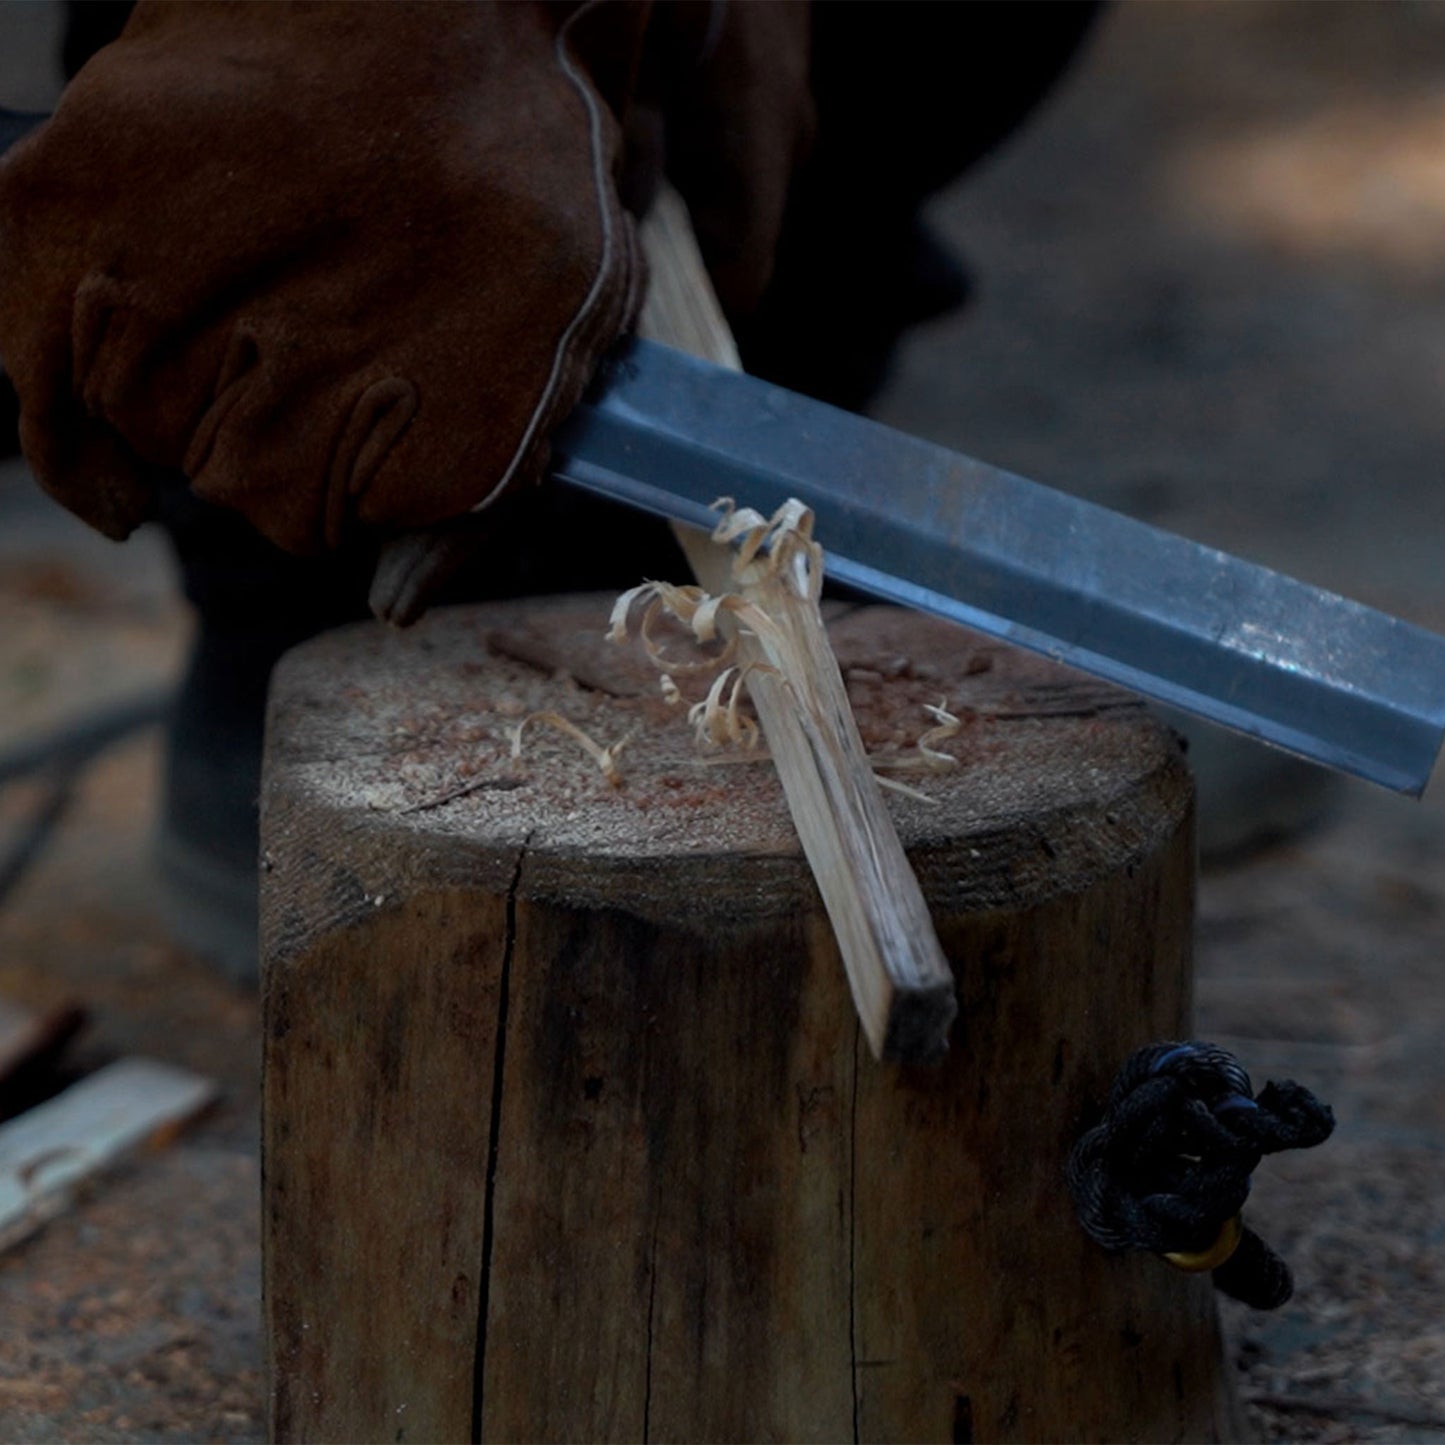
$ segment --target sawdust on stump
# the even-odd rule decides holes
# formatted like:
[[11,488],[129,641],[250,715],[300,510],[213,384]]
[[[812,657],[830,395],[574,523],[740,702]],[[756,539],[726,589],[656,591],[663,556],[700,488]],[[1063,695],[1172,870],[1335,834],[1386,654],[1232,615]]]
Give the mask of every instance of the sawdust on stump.
[[[661,622],[654,633],[681,701],[669,702],[660,689],[658,666],[636,639],[621,647],[605,640],[613,597],[600,594],[442,609],[406,635],[364,623],[314,640],[285,659],[274,692],[271,771],[288,773],[343,820],[357,817],[459,843],[470,866],[511,870],[522,847],[530,860],[522,891],[563,892],[583,904],[600,891],[615,898],[617,868],[637,869],[638,905],[647,905],[647,859],[745,859],[750,907],[792,907],[807,877],[781,789],[765,750],[699,751],[687,704],[704,697],[716,671],[687,672],[698,646],[680,625]],[[889,795],[889,811],[922,876],[933,850],[968,844],[969,875],[952,870],[946,888],[1017,902],[1051,867],[1077,865],[1081,882],[1149,844],[1160,818],[1141,802],[1149,776],[1179,769],[1178,744],[1128,695],[953,625],[898,609],[830,607],[830,634],[866,748],[882,771],[902,761],[904,781],[922,797]],[[617,758],[611,780],[579,740],[535,720],[552,713]]]

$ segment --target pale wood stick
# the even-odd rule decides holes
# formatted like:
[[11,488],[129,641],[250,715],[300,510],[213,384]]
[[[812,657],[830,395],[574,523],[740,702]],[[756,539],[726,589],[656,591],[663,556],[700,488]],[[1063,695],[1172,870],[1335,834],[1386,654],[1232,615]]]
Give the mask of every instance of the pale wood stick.
[[112,1063],[41,1104],[0,1126],[0,1251],[7,1250],[70,1208],[78,1192],[96,1176],[149,1142],[163,1142],[213,1101],[219,1091],[212,1081],[173,1066],[142,1058],[127,1058]]
[[[835,932],[862,1027],[875,1056],[906,1062],[934,1061],[943,1054],[956,1007],[952,975],[937,939],[922,893],[893,827],[863,747],[817,605],[778,590],[742,589],[785,628],[804,676],[788,679],[755,670],[746,679],[797,829]],[[640,323],[641,334],[733,369],[741,369],[738,352],[701,260],[684,204],[675,193],[663,191],[642,230],[651,271],[650,290]],[[700,585],[712,593],[736,590],[731,553],[695,528],[677,526],[675,531]],[[759,639],[742,632],[739,662],[766,662]]]

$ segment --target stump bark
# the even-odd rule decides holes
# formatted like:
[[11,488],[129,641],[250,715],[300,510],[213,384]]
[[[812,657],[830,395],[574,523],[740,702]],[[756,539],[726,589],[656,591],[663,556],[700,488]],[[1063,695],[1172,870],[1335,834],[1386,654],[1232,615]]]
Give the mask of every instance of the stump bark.
[[[1076,1228],[1063,1181],[1064,1158],[1133,1047],[1187,1032],[1194,869],[1191,784],[1176,741],[1126,696],[938,621],[884,608],[841,610],[829,629],[869,749],[908,756],[941,698],[960,719],[953,771],[896,773],[929,799],[889,798],[956,977],[961,1009],[947,1062],[931,1070],[876,1065],[859,1035],[840,961],[768,763],[706,763],[644,659],[602,642],[609,598],[566,598],[450,609],[403,636],[361,625],[311,641],[284,660],[273,686],[263,804],[265,1305],[275,1438],[286,1440],[1218,1440],[1237,1434],[1209,1284],[1148,1257],[1106,1257]],[[634,731],[614,790],[574,740],[533,721],[513,759],[510,730],[542,710],[568,717],[605,746]]]

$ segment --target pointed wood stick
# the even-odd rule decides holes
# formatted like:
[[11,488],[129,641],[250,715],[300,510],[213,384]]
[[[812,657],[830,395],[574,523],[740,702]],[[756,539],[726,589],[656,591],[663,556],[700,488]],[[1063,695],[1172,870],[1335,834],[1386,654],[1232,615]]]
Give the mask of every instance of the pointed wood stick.
[[[777,620],[787,637],[789,676],[753,671],[747,680],[792,816],[835,932],[863,1030],[875,1056],[907,1063],[934,1061],[944,1053],[956,1006],[953,982],[919,887],[893,826],[861,741],[816,601],[801,597],[776,576],[739,588],[733,577],[732,553],[695,528],[674,527],[699,584],[712,593],[741,590]],[[741,369],[738,352],[701,261],[684,204],[674,192],[663,191],[642,230],[651,271],[650,291],[640,324],[641,334],[733,369]],[[757,637],[743,630],[739,640],[740,663],[771,663]]]

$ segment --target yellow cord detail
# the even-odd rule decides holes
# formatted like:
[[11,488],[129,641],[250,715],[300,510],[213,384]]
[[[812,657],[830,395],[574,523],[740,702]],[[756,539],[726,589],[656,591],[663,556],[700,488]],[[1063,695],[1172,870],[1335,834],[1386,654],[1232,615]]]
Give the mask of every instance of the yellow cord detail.
[[1222,1225],[1216,1240],[1208,1249],[1198,1252],[1167,1252],[1162,1257],[1181,1271],[1191,1273],[1209,1272],[1219,1267],[1232,1257],[1241,1242],[1243,1231],[1241,1216],[1237,1214]]

